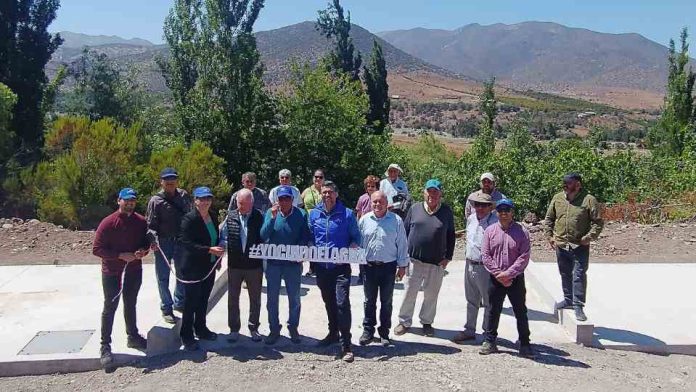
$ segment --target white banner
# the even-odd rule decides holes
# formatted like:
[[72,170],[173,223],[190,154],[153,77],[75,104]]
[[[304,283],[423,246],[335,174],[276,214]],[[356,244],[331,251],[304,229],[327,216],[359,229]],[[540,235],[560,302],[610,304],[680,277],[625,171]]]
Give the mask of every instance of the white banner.
[[274,244],[260,244],[251,247],[249,253],[249,258],[260,259],[266,259],[283,260],[299,262],[305,261],[314,262],[324,262],[340,264],[350,263],[357,264],[366,264],[366,250],[361,248],[336,248],[309,246]]

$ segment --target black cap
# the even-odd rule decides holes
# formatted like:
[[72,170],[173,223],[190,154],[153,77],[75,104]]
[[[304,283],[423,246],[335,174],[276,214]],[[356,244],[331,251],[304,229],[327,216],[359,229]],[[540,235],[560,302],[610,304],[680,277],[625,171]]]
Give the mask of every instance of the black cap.
[[563,182],[568,182],[573,180],[577,181],[582,182],[582,178],[580,174],[575,172],[573,172],[566,174],[563,178]]
[[178,174],[176,170],[174,168],[168,167],[163,169],[160,173],[160,178],[163,179],[174,179],[178,178]]

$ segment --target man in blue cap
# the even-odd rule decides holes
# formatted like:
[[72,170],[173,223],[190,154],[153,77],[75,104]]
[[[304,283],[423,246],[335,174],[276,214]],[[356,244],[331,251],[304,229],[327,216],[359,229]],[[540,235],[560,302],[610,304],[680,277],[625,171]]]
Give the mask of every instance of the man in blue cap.
[[426,182],[424,189],[424,202],[412,205],[404,221],[404,225],[408,238],[408,251],[413,267],[413,271],[406,284],[406,292],[399,313],[399,323],[394,330],[395,335],[401,335],[407,332],[411,327],[413,314],[418,293],[422,286],[424,297],[419,316],[423,327],[423,333],[427,336],[434,336],[435,331],[432,325],[435,317],[438,297],[447,265],[452,260],[455,244],[454,216],[450,207],[441,201],[442,193],[442,183],[436,179],[431,179]]
[[481,251],[482,260],[486,269],[490,274],[488,288],[489,306],[485,309],[483,326],[484,332],[484,340],[479,354],[486,355],[498,352],[496,343],[499,320],[506,295],[512,306],[517,323],[517,327],[519,338],[519,355],[526,357],[533,357],[534,353],[530,344],[530,334],[526,303],[526,293],[524,271],[529,262],[531,249],[531,245],[528,232],[523,226],[514,221],[514,204],[511,200],[504,198],[495,203],[499,221],[491,225],[485,230]]
[[[170,270],[165,261],[163,254],[164,253],[173,266],[181,251],[181,246],[178,240],[182,217],[192,209],[192,203],[191,199],[185,190],[178,188],[178,173],[174,168],[168,167],[161,171],[160,178],[161,190],[150,199],[146,212],[146,218],[148,225],[148,235],[151,244],[151,248],[155,253],[155,269],[160,299],[160,307],[164,321],[173,324],[177,322],[172,310],[183,311],[184,303],[184,291],[181,283],[176,282],[173,299],[169,289],[169,282]],[[156,244],[155,239],[159,240],[159,250]]]
[[147,342],[138,332],[136,321],[136,307],[137,297],[142,281],[142,258],[148,253],[147,224],[143,216],[135,212],[137,201],[137,192],[131,188],[123,188],[118,195],[118,210],[108,216],[101,221],[96,231],[93,246],[93,254],[102,259],[102,283],[104,295],[104,301],[101,319],[101,339],[100,360],[103,367],[110,368],[113,364],[113,358],[111,350],[111,336],[114,319],[121,293],[123,298],[128,347],[142,350],[146,350]]

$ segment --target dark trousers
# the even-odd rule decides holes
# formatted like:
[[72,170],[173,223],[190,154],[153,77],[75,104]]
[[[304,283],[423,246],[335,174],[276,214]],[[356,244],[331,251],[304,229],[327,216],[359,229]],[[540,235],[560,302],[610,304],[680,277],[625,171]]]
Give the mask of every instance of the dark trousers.
[[215,279],[215,273],[214,273],[202,282],[186,284],[182,284],[184,295],[184,308],[180,331],[180,337],[185,344],[194,340],[194,331],[199,336],[207,334],[209,330],[207,326],[206,319],[208,307],[208,302],[213,286]]
[[351,334],[350,330],[351,322],[351,313],[349,293],[351,278],[351,269],[350,265],[344,264],[330,268],[326,268],[322,266],[317,267],[316,271],[317,275],[317,284],[321,292],[322,298],[324,302],[327,314],[330,334],[340,334],[341,343],[344,348],[351,347]]
[[[120,298],[115,298],[118,294],[121,288],[121,275],[114,276],[102,274],[102,282],[104,298],[103,310],[101,317],[101,345],[111,344],[111,337],[115,315]],[[131,272],[124,272],[123,290],[121,296],[123,299],[126,330],[128,336],[134,336],[138,335],[138,331],[136,323],[136,310],[137,296],[142,283],[142,270],[138,270]]]
[[490,342],[495,342],[498,334],[497,331],[504,301],[507,295],[512,305],[517,324],[517,328],[519,336],[519,341],[521,345],[528,345],[530,342],[530,334],[526,303],[526,290],[524,278],[524,273],[514,279],[510,287],[505,287],[491,274],[488,287],[489,303],[489,307],[485,309],[484,334],[484,340]]
[[260,324],[261,295],[262,291],[263,273],[263,268],[249,269],[240,269],[228,268],[228,324],[231,332],[239,332],[241,326],[240,317],[240,309],[239,305],[242,283],[246,281],[250,304],[249,308],[248,327],[250,331],[257,331]]
[[561,277],[563,294],[564,294],[565,302],[574,306],[583,307],[586,301],[587,273],[589,265],[589,246],[578,246],[577,248],[568,250],[559,248],[556,249],[557,261]]
[[364,266],[364,281],[363,285],[365,297],[364,304],[364,314],[363,327],[364,331],[373,335],[375,331],[376,319],[376,305],[378,294],[380,301],[380,313],[379,311],[380,325],[377,331],[381,337],[388,337],[391,326],[392,310],[392,302],[397,266],[397,262],[390,262],[381,264],[368,264]]

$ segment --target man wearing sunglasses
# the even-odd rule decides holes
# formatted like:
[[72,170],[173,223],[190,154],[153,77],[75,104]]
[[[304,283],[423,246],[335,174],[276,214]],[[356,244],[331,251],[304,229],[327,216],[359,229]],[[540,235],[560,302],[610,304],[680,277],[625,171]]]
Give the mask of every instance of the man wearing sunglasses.
[[563,191],[556,194],[552,199],[546,213],[545,222],[546,233],[551,249],[556,252],[558,266],[561,277],[564,300],[556,304],[556,309],[573,308],[577,321],[586,321],[587,317],[584,312],[584,307],[586,299],[587,271],[589,264],[589,250],[591,241],[597,240],[603,228],[603,221],[599,204],[596,198],[588,193],[582,186],[582,177],[577,173],[569,173],[563,177]]
[[526,357],[533,357],[534,353],[530,344],[530,334],[526,303],[526,293],[524,271],[529,262],[531,246],[528,232],[523,226],[514,221],[514,203],[508,199],[502,199],[495,203],[499,221],[485,229],[481,251],[482,260],[486,269],[490,274],[488,285],[489,306],[485,309],[484,322],[484,340],[479,354],[486,355],[498,352],[496,343],[498,327],[504,301],[507,296],[512,306],[517,323],[517,327],[519,338],[519,355]]
[[278,191],[281,187],[285,186],[289,187],[292,191],[293,195],[293,206],[299,207],[302,202],[302,198],[299,189],[296,187],[291,185],[292,181],[292,174],[290,170],[286,169],[279,170],[279,186],[273,187],[269,193],[269,197],[271,205],[275,205],[279,202],[278,197]]

